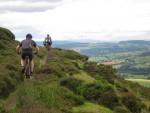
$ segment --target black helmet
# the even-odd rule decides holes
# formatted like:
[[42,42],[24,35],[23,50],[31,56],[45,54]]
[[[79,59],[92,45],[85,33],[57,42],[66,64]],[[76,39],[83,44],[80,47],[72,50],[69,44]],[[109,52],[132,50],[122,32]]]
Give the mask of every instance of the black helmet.
[[26,39],[32,39],[32,36],[29,32],[26,36]]

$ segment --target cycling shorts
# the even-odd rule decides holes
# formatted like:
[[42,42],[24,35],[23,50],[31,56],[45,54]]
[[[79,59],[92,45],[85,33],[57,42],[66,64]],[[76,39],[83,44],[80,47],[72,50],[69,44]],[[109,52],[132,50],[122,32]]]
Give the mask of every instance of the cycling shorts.
[[21,57],[24,61],[27,55],[28,56],[31,62],[33,58],[33,54],[32,50],[22,50],[22,52]]

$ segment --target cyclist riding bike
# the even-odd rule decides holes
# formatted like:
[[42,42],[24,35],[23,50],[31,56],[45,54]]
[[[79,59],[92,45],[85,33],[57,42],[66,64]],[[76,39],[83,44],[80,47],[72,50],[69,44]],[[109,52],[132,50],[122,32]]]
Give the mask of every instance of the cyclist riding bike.
[[39,49],[35,41],[32,40],[32,35],[31,34],[27,34],[26,37],[26,39],[22,41],[21,42],[16,48],[17,53],[19,53],[21,49],[21,61],[22,71],[24,74],[25,66],[25,60],[26,56],[28,56],[30,60],[31,64],[31,72],[32,74],[34,69],[33,54],[33,46],[36,50],[36,53],[38,53]]
[[43,43],[45,47],[49,50],[51,49],[52,41],[52,40],[49,34],[47,34],[47,36],[44,41]]

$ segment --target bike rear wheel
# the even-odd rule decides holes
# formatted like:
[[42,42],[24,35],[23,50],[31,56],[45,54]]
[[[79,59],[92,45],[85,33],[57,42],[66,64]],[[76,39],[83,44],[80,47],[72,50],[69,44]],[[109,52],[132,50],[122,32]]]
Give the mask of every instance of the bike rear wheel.
[[30,79],[31,73],[31,66],[29,57],[27,56],[25,59],[25,75],[26,79]]

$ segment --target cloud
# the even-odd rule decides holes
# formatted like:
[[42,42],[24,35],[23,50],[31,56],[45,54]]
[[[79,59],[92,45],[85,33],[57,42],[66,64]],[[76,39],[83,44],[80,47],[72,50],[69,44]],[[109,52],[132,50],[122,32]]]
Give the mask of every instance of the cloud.
[[[100,40],[110,41],[111,40],[119,40],[140,39],[150,39],[150,32],[149,34],[150,26],[150,9],[149,4],[150,6],[150,1],[146,0],[75,0],[72,2],[66,2],[70,0],[61,0],[55,1],[49,0],[37,0],[37,2],[34,0],[30,0],[30,2],[27,0],[14,0],[15,2],[10,1],[12,0],[3,0],[3,4],[0,0],[0,11],[7,12],[13,11],[15,12],[0,14],[0,25],[9,29],[13,31],[16,35],[18,40],[25,36],[25,34],[29,32],[33,33],[39,40],[43,37],[48,33],[56,40],[62,40],[81,39],[85,40],[89,39]],[[55,10],[49,10],[53,8]]]
[[53,9],[57,7],[62,4],[65,0],[0,0],[0,13],[11,12],[41,12]]
[[31,2],[59,2],[63,0],[1,0],[1,2],[6,2],[10,1],[9,2],[11,1],[16,2],[14,1],[18,1]]
[[17,40],[21,40],[20,41],[24,39],[25,39],[25,37],[27,33],[31,33],[33,35],[33,39],[36,40],[44,40],[44,38],[41,34],[39,30],[33,27],[29,26],[18,26],[20,27],[16,26],[18,27],[9,27],[13,33],[14,32],[16,35],[17,33]]
[[0,8],[0,12],[4,13],[5,12],[40,12],[45,11],[51,9],[53,9],[57,6],[53,5],[45,5],[41,6],[35,5],[30,5],[22,6],[24,5],[19,5],[17,6],[8,6],[10,7],[6,6],[1,6]]
[[63,36],[65,36],[61,39],[64,40],[64,39],[67,40],[72,40],[87,41],[109,41],[107,42],[112,41],[119,41],[134,40],[150,40],[150,31],[116,31],[110,32],[106,31],[108,32],[84,32],[78,33],[80,32],[64,33]]

